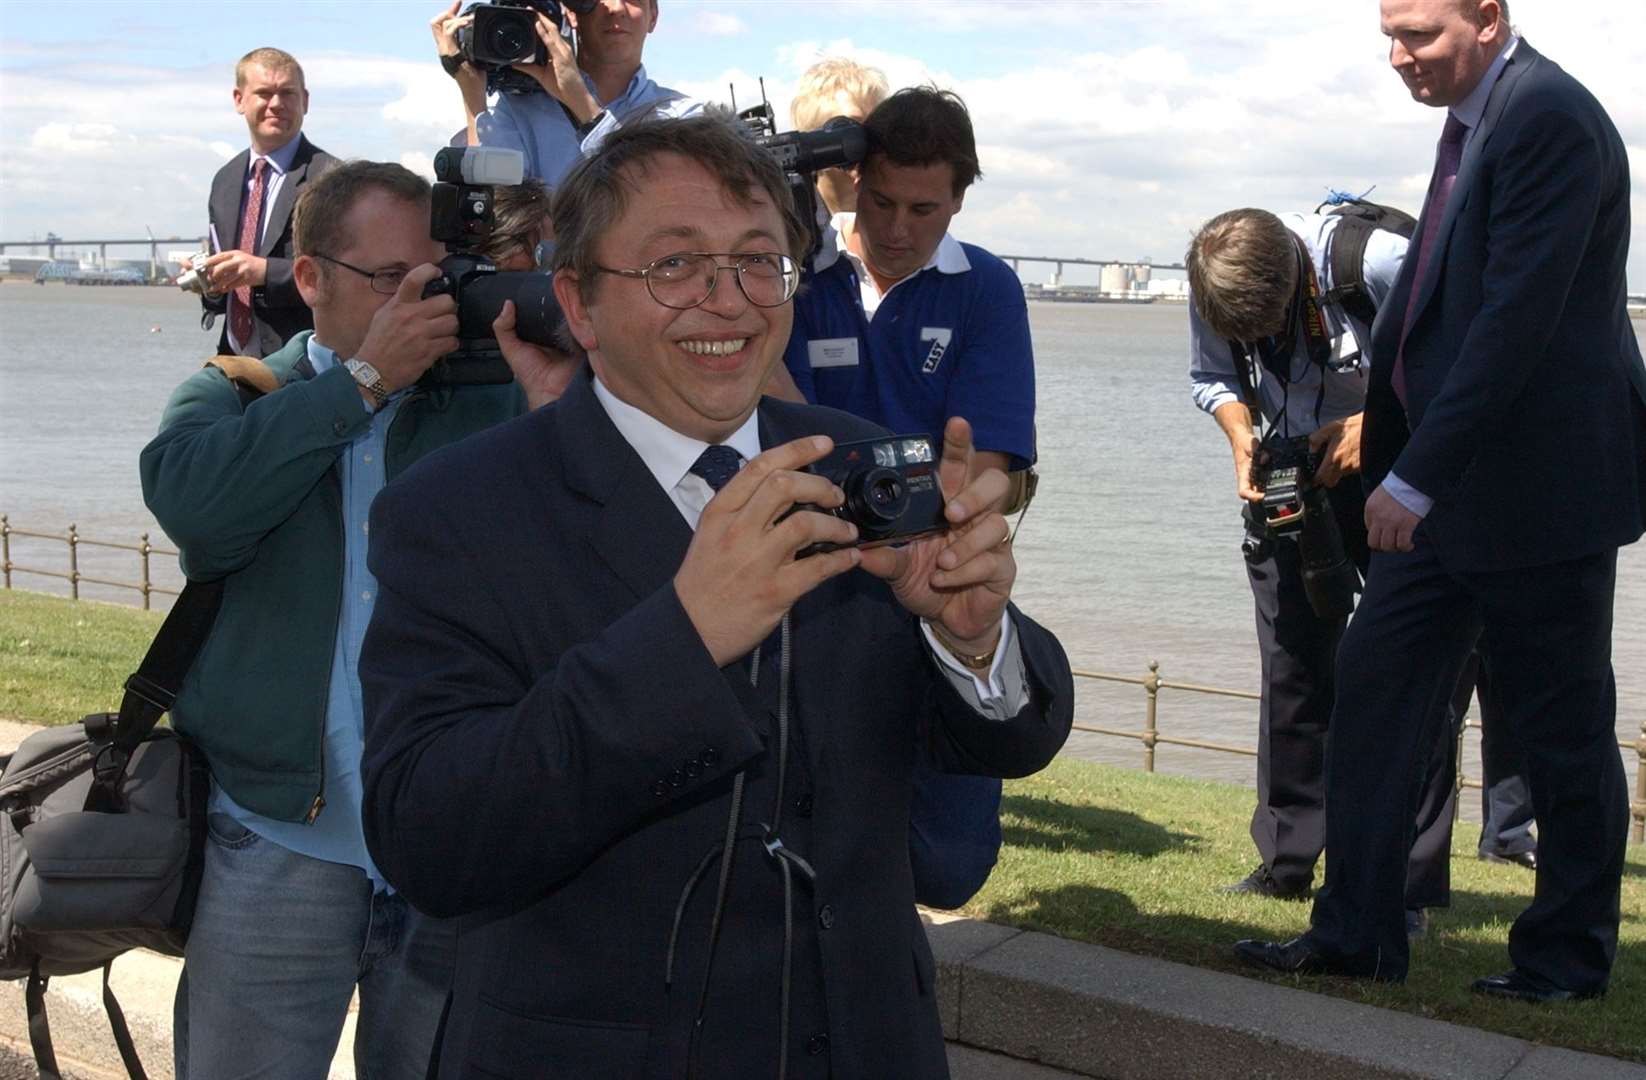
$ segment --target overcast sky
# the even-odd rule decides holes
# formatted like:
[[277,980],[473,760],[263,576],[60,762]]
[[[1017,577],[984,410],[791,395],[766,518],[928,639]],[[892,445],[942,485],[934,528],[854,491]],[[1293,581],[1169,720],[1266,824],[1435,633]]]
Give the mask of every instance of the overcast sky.
[[[789,90],[802,69],[824,55],[850,55],[885,69],[894,87],[929,81],[958,91],[971,107],[985,174],[952,227],[957,234],[999,252],[1175,262],[1200,221],[1234,205],[1310,209],[1333,187],[1418,210],[1443,117],[1413,102],[1388,66],[1374,0],[661,0],[661,21],[647,48],[647,71],[661,83],[718,102],[735,83],[739,106],[757,101],[756,75],[785,119]],[[246,145],[246,130],[230,103],[233,60],[255,46],[274,45],[296,54],[306,68],[313,103],[303,129],[317,144],[340,156],[397,160],[428,173],[430,157],[462,120],[456,88],[437,66],[426,22],[439,5],[391,0],[22,3],[0,0],[0,239],[61,236],[197,235],[204,231],[209,180],[221,163]],[[1646,292],[1646,4],[1638,0],[1512,0],[1516,25],[1531,43],[1575,74],[1605,104],[1628,146],[1634,172],[1631,291]],[[1024,278],[1042,279],[1049,268],[1024,265]]]

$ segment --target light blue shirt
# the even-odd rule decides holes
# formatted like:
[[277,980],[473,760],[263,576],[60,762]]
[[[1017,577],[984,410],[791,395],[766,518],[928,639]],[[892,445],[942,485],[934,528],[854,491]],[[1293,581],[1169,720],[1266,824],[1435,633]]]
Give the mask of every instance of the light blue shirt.
[[[1519,36],[1512,32],[1509,41],[1494,60],[1473,91],[1449,110],[1450,114],[1468,129],[1461,152],[1466,155],[1475,135],[1494,87],[1521,40]],[[1381,486],[1406,509],[1420,518],[1425,517],[1432,508],[1433,498],[1417,490],[1392,471],[1386,475]]]
[[[525,155],[525,176],[539,178],[553,190],[583,154],[590,153],[624,122],[642,116],[684,117],[702,111],[702,103],[685,97],[650,80],[641,65],[626,88],[616,99],[602,104],[606,114],[587,136],[580,139],[575,124],[561,103],[546,92],[522,94],[499,94],[496,102],[476,119],[480,145],[513,149]],[[585,72],[582,77],[591,94],[598,98],[593,81]],[[648,110],[646,106],[656,103],[656,109]]]
[[[1310,359],[1306,342],[1298,341],[1284,381],[1261,368],[1256,388],[1263,420],[1285,437],[1307,436],[1325,424],[1362,411],[1367,390],[1368,356],[1361,355],[1359,368],[1341,371],[1324,370]],[[1240,400],[1240,389],[1233,354],[1228,341],[1210,332],[1193,304],[1189,305],[1191,386],[1195,404],[1210,414],[1226,403]],[[1395,282],[1409,241],[1395,233],[1379,230],[1369,234],[1363,259],[1361,274],[1375,306],[1381,306]],[[1291,213],[1278,215],[1289,231],[1301,238],[1318,273],[1323,294],[1338,285],[1331,272],[1331,246],[1342,217],[1333,215]],[[1355,353],[1365,353],[1371,341],[1371,327],[1352,318],[1337,304],[1327,303],[1321,307],[1332,339],[1333,358],[1347,362]]]
[[[373,415],[370,426],[341,451],[338,463],[343,503],[343,587],[329,682],[323,749],[324,761],[323,810],[311,825],[275,820],[242,808],[214,782],[210,810],[227,814],[259,836],[307,857],[361,867],[380,891],[387,886],[366,850],[361,819],[362,796],[363,706],[357,663],[377,593],[377,582],[367,567],[368,513],[372,500],[385,484],[384,448],[386,435],[406,391],[398,391]],[[312,336],[308,343],[308,358],[317,376],[337,364],[335,353]],[[315,565],[315,574],[334,573],[333,567]]]

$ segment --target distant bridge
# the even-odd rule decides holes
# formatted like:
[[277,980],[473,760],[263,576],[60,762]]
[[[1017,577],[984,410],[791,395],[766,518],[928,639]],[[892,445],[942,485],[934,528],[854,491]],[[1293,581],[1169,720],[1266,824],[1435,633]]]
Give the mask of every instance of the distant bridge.
[[150,262],[160,262],[160,249],[162,245],[190,247],[195,250],[202,250],[206,240],[205,236],[187,237],[147,237],[136,239],[100,239],[78,240],[60,238],[51,233],[46,239],[22,241],[0,241],[0,256],[10,249],[46,249],[48,258],[56,260],[58,248],[98,248],[100,263],[107,265],[107,248],[118,246],[140,246],[149,248]]
[[1061,278],[1064,265],[1085,265],[1101,267],[1109,265],[1146,266],[1153,270],[1172,270],[1182,272],[1185,268],[1182,263],[1162,264],[1145,259],[1096,259],[1063,257],[999,254],[999,258],[1012,265],[1014,272],[1018,270],[1020,262],[1053,263],[1056,267],[1056,275]]

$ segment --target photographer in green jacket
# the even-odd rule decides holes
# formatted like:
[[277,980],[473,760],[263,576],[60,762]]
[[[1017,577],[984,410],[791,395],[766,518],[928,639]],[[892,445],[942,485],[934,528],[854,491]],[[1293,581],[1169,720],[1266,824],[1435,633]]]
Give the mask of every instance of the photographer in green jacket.
[[[355,989],[361,994],[354,1058],[361,1075],[412,1076],[425,1070],[447,988],[454,939],[451,925],[419,915],[388,889],[367,854],[360,825],[362,714],[356,663],[377,587],[366,566],[367,509],[381,486],[422,455],[555,398],[580,361],[518,341],[510,305],[493,328],[517,381],[504,385],[423,387],[418,381],[439,358],[457,348],[458,317],[451,296],[421,297],[443,252],[429,237],[430,185],[399,165],[356,161],[336,167],[306,190],[296,210],[294,277],[316,325],[262,362],[221,357],[183,382],[169,401],[158,435],[140,456],[145,501],[176,545],[189,578],[224,581],[222,609],[172,711],[174,724],[204,749],[213,771],[205,868],[175,1007],[177,1077],[251,1075],[300,1078],[327,1074]],[[230,373],[267,391],[247,401]]]

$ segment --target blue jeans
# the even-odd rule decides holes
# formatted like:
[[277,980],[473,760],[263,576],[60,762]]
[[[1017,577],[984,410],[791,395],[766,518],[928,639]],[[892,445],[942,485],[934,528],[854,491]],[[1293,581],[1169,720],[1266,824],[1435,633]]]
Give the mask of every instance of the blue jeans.
[[322,1080],[328,1073],[356,986],[360,994],[354,1056],[358,1080],[399,1080],[425,1076],[434,1036],[449,988],[455,942],[455,921],[431,919],[416,912],[398,895],[377,892],[361,868],[309,858],[260,837],[224,814],[211,814],[203,878],[173,1013],[177,1080]]

